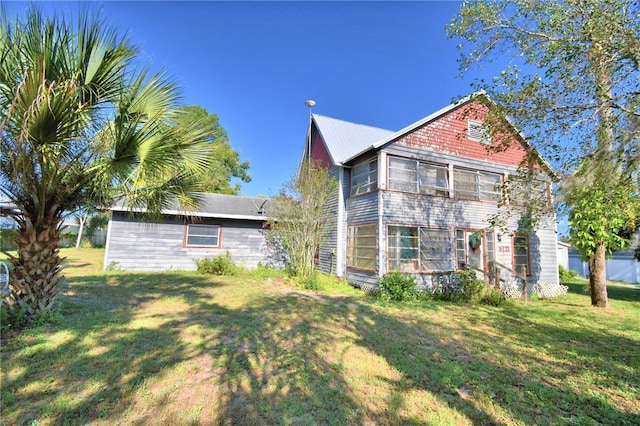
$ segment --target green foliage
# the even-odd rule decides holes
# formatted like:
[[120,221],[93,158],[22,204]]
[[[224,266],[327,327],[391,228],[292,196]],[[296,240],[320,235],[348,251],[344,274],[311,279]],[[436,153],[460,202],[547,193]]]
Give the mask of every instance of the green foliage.
[[585,260],[592,256],[600,244],[606,244],[607,254],[624,248],[629,244],[629,240],[622,232],[628,227],[636,228],[637,224],[638,209],[640,204],[631,191],[630,185],[619,184],[615,185],[596,183],[587,187],[574,188],[569,199],[572,205],[569,215],[570,234],[570,243],[575,246]]
[[456,302],[460,303],[481,304],[496,306],[504,304],[506,299],[501,291],[488,287],[484,281],[478,278],[474,270],[470,269],[456,272],[453,279],[441,280],[437,285],[434,291],[430,294],[431,298],[435,300]]
[[567,269],[565,268],[561,265],[559,265],[559,281],[563,283],[574,280],[577,276],[578,274],[576,271]]
[[319,277],[319,273],[317,271],[307,276],[300,277],[298,281],[297,281],[302,288],[306,290],[310,290],[317,291],[321,289],[321,286]]
[[308,277],[314,273],[314,256],[322,241],[323,235],[323,230],[332,218],[325,208],[328,201],[337,195],[338,182],[319,161],[303,162],[298,175],[285,184],[279,195],[273,198],[271,217],[269,224],[268,238],[277,240],[287,253],[287,267],[293,277]]
[[229,252],[224,255],[219,255],[212,258],[206,258],[196,261],[197,271],[202,274],[218,275],[222,276],[227,275],[238,275],[239,269],[230,258]]
[[4,333],[7,331],[14,329],[19,329],[23,327],[27,324],[27,310],[25,306],[14,306],[13,309],[6,303],[2,303],[0,306],[0,332]]
[[414,275],[397,272],[393,272],[383,276],[379,283],[379,297],[385,300],[401,301],[408,300],[413,300],[417,298],[418,294],[416,287],[416,279]]
[[206,192],[229,194],[238,194],[240,190],[240,184],[231,184],[232,178],[245,182],[251,182],[251,177],[248,172],[249,161],[240,162],[239,153],[231,147],[226,130],[220,125],[218,115],[210,114],[206,109],[200,106],[187,105],[180,107],[174,121],[177,126],[184,127],[194,126],[202,129],[206,134],[207,139],[211,146],[211,167],[196,178],[202,185],[201,191]]

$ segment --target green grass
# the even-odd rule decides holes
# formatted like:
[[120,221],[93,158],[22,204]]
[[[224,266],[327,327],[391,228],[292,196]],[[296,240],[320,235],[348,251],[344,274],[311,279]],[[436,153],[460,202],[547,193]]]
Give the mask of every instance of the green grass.
[[333,282],[323,284],[324,292],[298,291],[277,276],[256,274],[227,277],[209,277],[187,272],[147,273],[101,272],[102,250],[67,249],[67,281],[60,302],[62,318],[56,323],[3,336],[1,355],[2,371],[2,422],[8,424],[234,424],[423,424],[446,425],[483,424],[581,424],[640,424],[640,290],[613,285],[609,287],[610,310],[591,309],[584,281],[570,282],[570,293],[560,299],[515,303],[499,307],[459,305],[438,302],[384,303]]

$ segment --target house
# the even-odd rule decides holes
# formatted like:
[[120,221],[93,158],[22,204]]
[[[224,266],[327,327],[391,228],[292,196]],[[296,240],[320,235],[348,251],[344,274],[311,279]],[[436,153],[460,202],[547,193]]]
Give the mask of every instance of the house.
[[[341,187],[327,209],[331,219],[319,251],[318,269],[346,278],[350,283],[366,290],[374,290],[382,276],[391,271],[414,273],[420,286],[432,287],[456,270],[471,267],[487,279],[492,265],[499,267],[502,281],[516,283],[516,273],[525,270],[530,291],[537,284],[558,286],[557,234],[555,216],[528,233],[518,231],[523,217],[508,218],[512,231],[505,232],[488,226],[490,217],[499,213],[499,204],[514,202],[504,199],[503,186],[516,171],[532,148],[518,131],[509,124],[507,137],[513,142],[506,150],[488,150],[487,146],[496,145],[484,125],[490,99],[480,93],[450,105],[396,132],[313,114],[302,160],[312,159],[321,161],[339,181]],[[536,194],[545,197],[551,207],[551,170],[543,163],[534,170],[538,183],[535,187]]]
[[141,271],[196,270],[196,261],[202,258],[228,254],[236,265],[248,268],[255,268],[259,262],[267,263],[269,255],[263,228],[267,220],[266,211],[269,200],[265,198],[203,193],[199,195],[202,200],[197,211],[188,213],[180,209],[177,202],[162,212],[162,219],[151,222],[143,209],[132,209],[122,202],[116,204],[111,207],[111,216],[108,224],[104,263],[105,268],[114,267],[125,270]]

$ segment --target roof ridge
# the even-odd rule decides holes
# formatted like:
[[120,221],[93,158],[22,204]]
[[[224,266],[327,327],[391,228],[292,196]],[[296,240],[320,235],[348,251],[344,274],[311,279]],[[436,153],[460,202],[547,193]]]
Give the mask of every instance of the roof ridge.
[[356,123],[351,121],[346,120],[328,116],[320,114],[315,114],[315,113],[311,115],[314,117],[320,117],[329,119],[353,125],[365,127],[373,129],[386,131],[394,133],[396,131],[388,129],[374,126],[360,123]]

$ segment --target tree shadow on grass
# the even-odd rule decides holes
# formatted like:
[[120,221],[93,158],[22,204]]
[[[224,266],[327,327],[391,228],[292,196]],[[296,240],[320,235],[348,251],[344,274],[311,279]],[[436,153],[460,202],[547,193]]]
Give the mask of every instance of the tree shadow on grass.
[[[37,344],[3,353],[3,361],[21,365],[9,378],[3,370],[3,392],[15,393],[21,401],[4,405],[8,418],[18,424],[45,418],[54,424],[108,423],[149,424],[437,424],[443,421],[465,424],[506,424],[516,422],[531,424],[607,422],[634,424],[638,419],[634,413],[620,411],[599,392],[572,389],[567,383],[581,371],[602,371],[613,378],[607,386],[624,388],[625,362],[620,359],[607,364],[607,347],[637,348],[638,342],[612,335],[593,337],[579,327],[560,333],[547,324],[538,324],[516,308],[486,308],[430,303],[420,307],[400,305],[378,305],[369,299],[325,296],[288,290],[279,292],[263,283],[245,283],[186,274],[113,274],[75,278],[62,305],[65,316],[64,324],[45,331],[56,336],[57,345]],[[584,345],[575,363],[568,362],[563,350],[573,342]],[[602,357],[589,358],[589,345],[597,345]],[[252,293],[245,298],[227,297],[235,291]],[[640,362],[628,352],[616,352],[617,356],[630,356],[626,362]],[[476,309],[477,317],[456,313]],[[513,354],[514,347],[527,355]],[[32,386],[33,382],[50,384]]]

